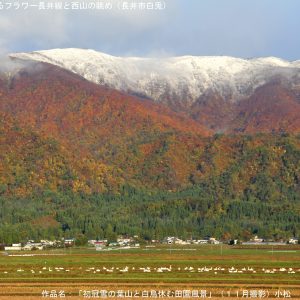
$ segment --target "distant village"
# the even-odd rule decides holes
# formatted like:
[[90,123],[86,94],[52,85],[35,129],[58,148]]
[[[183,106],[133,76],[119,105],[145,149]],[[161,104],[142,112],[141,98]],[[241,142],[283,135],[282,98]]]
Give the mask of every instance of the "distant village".
[[[153,246],[161,244],[174,245],[203,245],[207,244],[216,245],[220,244],[239,245],[237,244],[244,245],[288,245],[286,244],[295,245],[300,243],[299,238],[291,238],[288,240],[274,241],[268,240],[255,236],[248,241],[244,242],[235,239],[227,241],[220,241],[213,237],[201,239],[189,239],[185,240],[177,237],[168,236],[161,240],[154,240],[148,241],[146,245],[151,245]],[[68,248],[76,245],[76,238],[69,238],[71,239],[52,240],[41,240],[38,242],[33,240],[29,240],[24,243],[16,243],[9,245],[2,245],[2,250],[9,251],[20,251],[43,250],[57,248]],[[140,241],[138,236],[131,237],[123,236],[119,236],[116,241],[109,241],[106,239],[102,239],[88,240],[87,245],[94,248],[98,251],[102,250],[119,249],[140,248]]]

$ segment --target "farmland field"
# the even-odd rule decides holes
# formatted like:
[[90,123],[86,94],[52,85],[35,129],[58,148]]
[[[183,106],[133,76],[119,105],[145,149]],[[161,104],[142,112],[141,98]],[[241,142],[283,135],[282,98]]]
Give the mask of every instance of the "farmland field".
[[274,299],[287,298],[300,299],[300,246],[256,247],[233,247],[225,245],[194,245],[186,246],[164,245],[158,245],[153,248],[128,249],[105,251],[97,251],[91,248],[72,248],[61,250],[38,251],[6,253],[2,252],[0,256],[0,299],[23,299],[64,298],[69,299],[102,298],[131,298],[137,297],[146,298],[205,298],[212,299],[265,298]]

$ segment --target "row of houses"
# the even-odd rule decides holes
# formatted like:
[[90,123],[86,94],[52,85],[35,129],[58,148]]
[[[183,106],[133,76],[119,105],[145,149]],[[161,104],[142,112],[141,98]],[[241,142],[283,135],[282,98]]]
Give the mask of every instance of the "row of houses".
[[[110,246],[108,247],[117,246],[139,246],[139,242],[137,242],[138,238],[138,236],[130,237],[123,237],[119,236],[114,242],[110,242],[106,239],[98,240],[89,240],[88,243],[90,246],[94,246],[99,248],[101,247]],[[199,244],[217,244],[221,243],[217,239],[212,237],[210,238],[198,240],[194,239],[186,240],[184,240],[177,237],[168,236],[170,237],[166,237],[162,240],[151,240],[152,245],[153,244],[176,244],[180,245]]]
[[[192,239],[184,240],[177,237],[176,237],[168,236],[170,237],[165,237],[162,241],[162,243],[167,244],[189,245],[190,244],[212,244],[216,245],[222,243],[224,243],[224,241],[220,241],[213,237],[210,237],[202,239]],[[274,245],[299,244],[299,239],[294,237],[287,240],[276,241],[266,240],[257,236],[254,236],[253,238],[248,241],[244,242],[241,242],[241,244],[246,245],[269,244],[269,245],[273,244]],[[239,243],[238,239],[234,239],[225,242],[231,245],[235,245]],[[152,241],[155,242],[160,242],[158,241]]]
[[126,247],[131,246],[138,247],[141,245],[135,240],[139,237],[137,236],[133,236],[135,237],[118,237],[116,241],[110,242],[106,239],[98,240],[89,240],[88,243],[91,247],[92,246],[96,247],[96,249],[100,249],[106,247],[106,246],[111,247]]
[[[42,250],[51,248],[55,248],[70,247],[75,245],[75,238],[70,239],[54,240],[42,240],[37,242],[30,240],[24,244],[20,243],[16,243],[9,245],[4,246],[4,251],[38,250]],[[88,240],[88,245],[93,246],[97,249],[101,249],[107,247],[139,247],[138,236],[130,237],[125,237],[119,236],[116,241],[110,243],[107,239],[95,240]],[[184,240],[177,237],[171,236],[167,236],[162,241],[156,240],[152,240],[151,243],[154,244],[156,243],[184,245],[197,244],[218,244],[223,243],[213,237],[202,239],[192,239]],[[293,244],[291,245],[299,244],[299,239],[294,237],[286,241],[276,241],[266,240],[257,236],[245,242],[241,242],[242,245],[280,245]],[[240,242],[236,239],[227,242],[232,245],[238,244]]]
[[65,239],[61,240],[52,240],[54,241],[48,240],[40,240],[40,242],[36,242],[32,240],[30,240],[23,244],[21,243],[14,243],[11,245],[4,246],[4,250],[7,251],[19,251],[24,250],[22,251],[38,250],[42,250],[50,248],[58,248],[66,246],[70,246],[74,245],[75,241],[75,239]]
[[240,243],[243,245],[283,245],[290,244],[292,245],[299,244],[299,239],[294,237],[289,239],[290,240],[284,240],[276,241],[264,239],[257,236],[256,236],[248,241]]
[[180,245],[199,244],[220,244],[220,241],[213,237],[208,238],[204,239],[193,239],[183,240],[177,237],[165,237],[162,242],[162,243],[167,244],[176,244]]

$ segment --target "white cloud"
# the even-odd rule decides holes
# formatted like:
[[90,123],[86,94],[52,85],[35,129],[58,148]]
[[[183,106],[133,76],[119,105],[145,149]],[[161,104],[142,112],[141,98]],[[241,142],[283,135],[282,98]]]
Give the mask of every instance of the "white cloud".
[[[104,51],[112,51],[122,49],[123,53],[130,52],[135,53],[136,48],[142,47],[141,44],[147,35],[153,38],[158,37],[162,28],[167,25],[169,12],[176,7],[176,1],[167,0],[168,8],[164,11],[124,11],[117,9],[110,11],[68,11],[66,10],[42,11],[32,8],[26,11],[17,11],[13,10],[7,11],[0,11],[0,48],[4,48],[10,51],[18,51],[37,50],[53,48],[66,47],[94,48]],[[110,0],[116,4],[120,0]],[[163,51],[163,49],[158,49],[154,51]]]
[[59,44],[68,41],[66,30],[66,18],[64,14],[59,12],[52,13],[35,11],[31,10],[32,11],[19,11],[15,12],[7,11],[9,12],[1,11],[0,28],[1,35],[0,42],[0,47],[5,48],[10,50],[14,49],[22,44],[26,46],[30,45],[34,47],[51,47],[58,43]]
[[[271,55],[297,59],[299,55],[300,44],[299,39],[295,39],[300,22],[297,13],[300,7],[298,0],[286,0],[283,4],[282,0],[247,0],[243,1],[237,0],[220,1],[216,0],[166,0],[167,8],[162,11],[124,11],[116,9],[112,11],[40,11],[33,9],[26,11],[0,11],[0,52],[10,51],[29,51],[56,48],[76,47],[81,48],[90,48],[116,55],[147,56],[192,55],[229,55],[246,57]],[[116,3],[123,0],[106,0]]]

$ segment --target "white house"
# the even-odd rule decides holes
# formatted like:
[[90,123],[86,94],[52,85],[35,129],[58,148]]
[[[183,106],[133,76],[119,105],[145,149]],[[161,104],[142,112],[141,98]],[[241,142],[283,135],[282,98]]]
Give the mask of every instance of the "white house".
[[18,244],[13,244],[10,246],[5,246],[4,249],[6,251],[18,251],[22,250],[22,246],[21,243],[16,243]]

